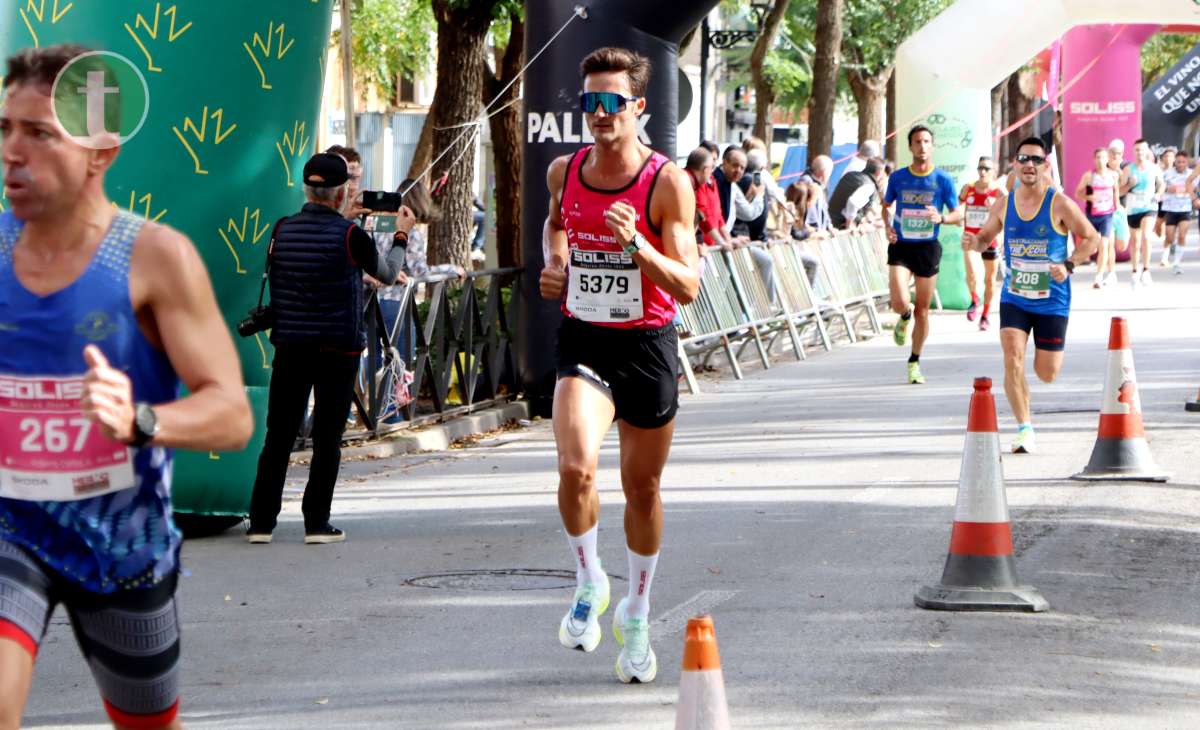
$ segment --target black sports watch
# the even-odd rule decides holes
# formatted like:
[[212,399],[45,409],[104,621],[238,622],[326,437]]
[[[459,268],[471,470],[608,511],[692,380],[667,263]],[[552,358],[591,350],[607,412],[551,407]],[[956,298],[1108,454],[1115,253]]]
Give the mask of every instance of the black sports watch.
[[129,444],[134,447],[142,447],[149,443],[158,433],[159,427],[156,413],[150,404],[145,402],[139,402],[135,404],[134,419],[134,438]]
[[1069,274],[1073,274],[1075,268],[1075,264],[1071,259],[1067,259],[1062,264],[1067,270]]

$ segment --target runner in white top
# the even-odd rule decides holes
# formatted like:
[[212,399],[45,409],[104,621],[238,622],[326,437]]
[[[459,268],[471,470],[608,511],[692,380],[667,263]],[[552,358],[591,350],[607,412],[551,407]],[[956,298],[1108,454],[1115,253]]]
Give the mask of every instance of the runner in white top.
[[1166,266],[1170,257],[1176,275],[1183,274],[1180,264],[1191,217],[1193,193],[1192,176],[1189,170],[1189,156],[1180,150],[1175,156],[1172,167],[1164,173],[1165,192],[1162,205],[1163,215],[1165,222],[1164,250],[1161,265]]

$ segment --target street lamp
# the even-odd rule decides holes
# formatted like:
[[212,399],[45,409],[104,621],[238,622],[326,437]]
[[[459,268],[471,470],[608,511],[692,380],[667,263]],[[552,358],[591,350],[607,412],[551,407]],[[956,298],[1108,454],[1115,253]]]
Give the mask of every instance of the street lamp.
[[710,31],[707,16],[703,20],[701,30],[701,76],[700,103],[700,137],[702,142],[707,136],[707,87],[709,51],[710,47],[727,50],[755,40],[761,32],[767,15],[772,7],[772,0],[752,0],[750,7],[756,18],[756,28],[751,30],[726,30]]

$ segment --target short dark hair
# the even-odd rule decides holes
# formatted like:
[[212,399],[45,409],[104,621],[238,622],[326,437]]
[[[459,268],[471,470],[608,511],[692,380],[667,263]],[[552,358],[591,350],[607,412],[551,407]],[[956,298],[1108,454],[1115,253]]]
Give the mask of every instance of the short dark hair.
[[717,158],[721,156],[720,148],[716,143],[710,140],[703,140],[699,146],[709,151],[713,158]]
[[41,48],[25,49],[8,58],[4,82],[5,89],[21,84],[29,84],[51,89],[60,73],[75,59],[82,55],[93,52],[90,48],[75,44],[60,44]]
[[928,132],[932,140],[934,136],[932,131],[929,127],[919,124],[914,126],[909,130],[907,138],[909,146],[911,146],[914,136],[921,132]]
[[348,163],[357,163],[361,164],[362,158],[360,153],[353,148],[340,145],[333,145],[324,151],[328,154],[334,154],[342,157]]
[[[30,85],[50,95],[56,82],[64,83],[69,88],[85,85],[88,72],[97,71],[112,71],[107,55],[97,54],[93,49],[77,44],[59,44],[41,48],[25,49],[8,58],[3,84],[4,91],[19,85]],[[113,131],[120,129],[122,109],[119,94],[108,99],[104,105],[105,129]],[[68,119],[62,116],[64,110],[56,109],[60,120],[67,127],[69,134],[79,134],[86,128],[84,120],[68,113]],[[72,64],[79,57],[91,54],[84,62]]]
[[1029,136],[1021,141],[1017,147],[1018,152],[1022,146],[1036,146],[1042,151],[1043,155],[1047,155],[1049,151],[1044,141],[1039,136]]
[[879,175],[885,168],[885,161],[877,157],[872,157],[866,163],[863,172],[873,178]]
[[623,72],[629,78],[632,95],[640,97],[644,96],[650,79],[651,67],[649,59],[631,50],[618,47],[602,47],[594,51],[583,60],[580,67],[580,74],[583,78],[596,73]]
[[712,157],[708,150],[703,147],[698,147],[689,154],[686,164],[686,169],[694,171],[698,171],[711,161]]
[[1149,143],[1147,139],[1143,138],[1139,138],[1134,141],[1134,146],[1138,145],[1139,144],[1145,144],[1149,147]]
[[1177,150],[1176,153],[1176,157],[1186,157],[1184,158],[1191,156],[1184,150]]
[[741,146],[732,144],[727,147],[722,155],[722,160],[726,160],[734,153],[739,153],[744,156],[747,154]]

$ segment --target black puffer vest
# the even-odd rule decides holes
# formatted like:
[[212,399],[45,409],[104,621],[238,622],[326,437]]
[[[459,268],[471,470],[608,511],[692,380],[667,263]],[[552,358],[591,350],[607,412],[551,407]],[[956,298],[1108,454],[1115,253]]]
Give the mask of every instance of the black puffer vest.
[[352,260],[349,249],[349,233],[354,224],[329,207],[308,202],[299,213],[282,220],[277,229],[269,277],[272,309],[275,313],[275,324],[270,335],[273,345],[306,345],[348,351],[362,350],[366,340],[363,324],[363,294],[362,271]]

